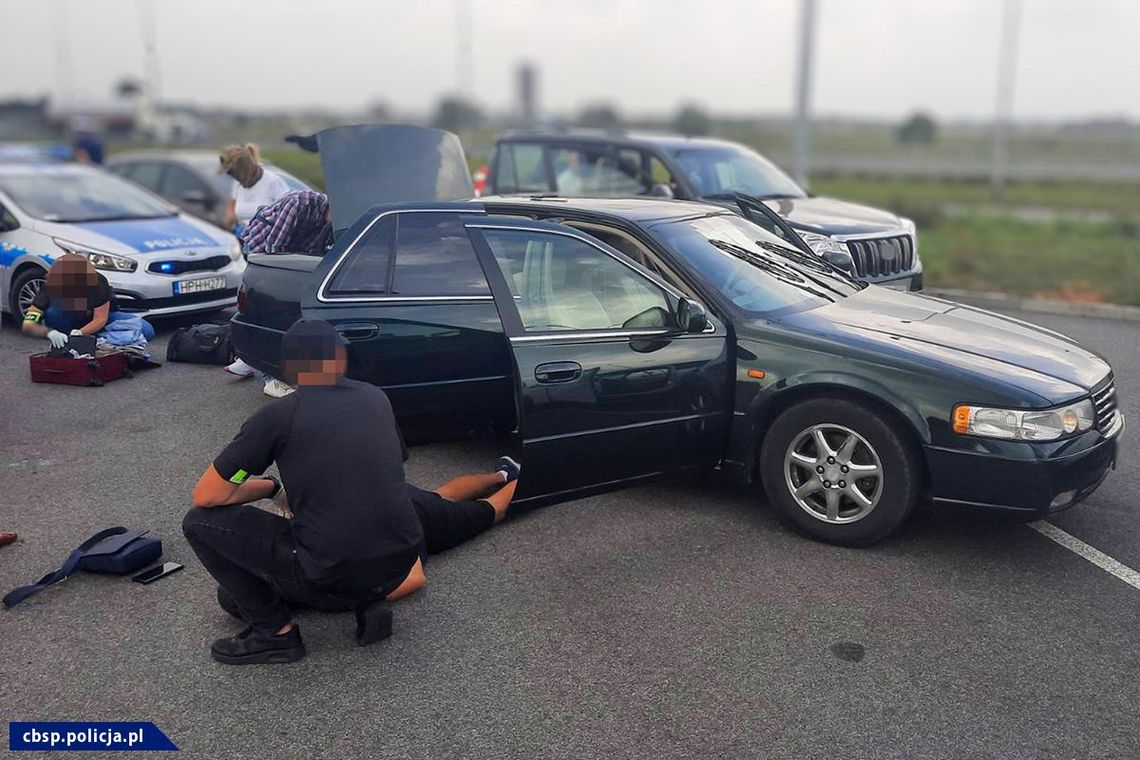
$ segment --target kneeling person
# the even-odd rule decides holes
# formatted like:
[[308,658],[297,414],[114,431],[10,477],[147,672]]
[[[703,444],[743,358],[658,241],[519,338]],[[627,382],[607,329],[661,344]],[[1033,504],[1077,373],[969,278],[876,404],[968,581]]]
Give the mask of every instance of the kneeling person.
[[[76,254],[65,254],[53,262],[46,275],[46,283],[35,296],[23,318],[22,331],[27,334],[48,339],[54,348],[62,348],[67,344],[69,335],[97,335],[111,322],[132,315],[117,311],[114,291],[104,276],[98,273],[87,257]],[[154,328],[145,320],[141,320],[142,334],[148,340],[154,339]]]
[[[194,491],[194,506],[183,520],[183,532],[204,566],[233,601],[250,627],[237,636],[217,640],[211,649],[215,660],[233,664],[294,661],[306,654],[299,629],[291,620],[289,601],[319,607],[348,606],[357,609],[358,643],[367,643],[390,633],[390,615],[384,597],[413,591],[426,581],[418,554],[424,535],[405,486],[402,444],[388,398],[378,387],[344,378],[346,357],[344,341],[326,321],[298,321],[281,341],[285,376],[298,385],[298,392],[260,408],[243,426],[238,434],[201,477]],[[250,476],[265,471],[276,461],[294,514],[292,520],[249,506],[249,502],[272,497],[280,486],[271,479]]]

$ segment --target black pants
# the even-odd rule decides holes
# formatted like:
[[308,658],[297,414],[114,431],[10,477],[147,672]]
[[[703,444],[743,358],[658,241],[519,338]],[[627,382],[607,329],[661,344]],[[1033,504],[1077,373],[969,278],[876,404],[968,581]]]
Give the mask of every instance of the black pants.
[[495,510],[489,502],[482,500],[452,502],[433,492],[406,483],[406,490],[422,526],[426,553],[436,554],[457,546],[481,534],[494,525]]
[[[246,621],[260,631],[275,633],[292,619],[290,604],[332,611],[351,610],[372,599],[382,598],[406,577],[382,580],[369,590],[345,593],[314,586],[303,574],[296,555],[296,545],[287,519],[248,505],[208,508],[192,508],[183,519],[183,532],[194,551],[208,572],[236,601]],[[407,570],[415,560],[411,557]]]

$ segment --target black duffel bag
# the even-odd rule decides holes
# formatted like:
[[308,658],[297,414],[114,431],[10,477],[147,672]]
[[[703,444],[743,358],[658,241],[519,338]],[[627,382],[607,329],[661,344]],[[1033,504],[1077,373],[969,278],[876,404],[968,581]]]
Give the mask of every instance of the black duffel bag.
[[226,366],[233,361],[233,355],[229,325],[200,324],[185,328],[180,328],[173,334],[168,345],[166,357],[168,361]]

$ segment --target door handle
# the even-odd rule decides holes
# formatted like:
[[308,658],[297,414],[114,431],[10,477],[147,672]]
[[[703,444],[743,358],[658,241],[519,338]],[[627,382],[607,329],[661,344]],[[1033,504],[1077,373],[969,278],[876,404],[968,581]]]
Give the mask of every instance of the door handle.
[[351,341],[371,339],[379,335],[380,330],[378,324],[367,322],[355,322],[353,323],[344,323],[336,325],[336,330],[346,339]]
[[535,367],[534,374],[535,378],[539,383],[550,384],[570,382],[580,377],[582,373],[582,367],[579,363],[571,361],[543,363]]

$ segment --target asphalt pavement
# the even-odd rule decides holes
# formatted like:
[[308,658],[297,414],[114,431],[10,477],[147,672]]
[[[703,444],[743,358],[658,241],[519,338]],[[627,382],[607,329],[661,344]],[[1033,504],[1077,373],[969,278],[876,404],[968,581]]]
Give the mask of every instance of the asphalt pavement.
[[[185,571],[146,587],[118,578],[79,575],[0,615],[0,720],[138,720],[155,722],[189,757],[538,758],[1140,758],[1140,592],[1030,528],[972,513],[942,510],[919,513],[896,537],[869,549],[844,549],[807,541],[785,528],[755,490],[711,480],[663,482],[546,508],[513,518],[468,545],[431,559],[426,590],[397,605],[394,638],[366,649],[352,645],[350,616],[306,612],[299,617],[310,655],[295,665],[234,668],[210,660],[209,642],[240,628],[214,604],[214,586],[181,537],[179,524],[196,478],[249,414],[266,402],[255,381],[234,381],[212,366],[170,365],[97,390],[30,384],[26,356],[41,347],[5,323],[0,344],[0,528],[20,531],[21,542],[0,549],[0,590],[32,581],[59,563],[73,546],[99,528],[117,524],[149,528],[164,540],[166,559],[185,563]],[[1067,333],[1109,356],[1129,422],[1119,468],[1090,500],[1050,521],[1132,568],[1140,569],[1140,514],[1134,497],[1140,471],[1133,443],[1140,418],[1140,330],[1135,323],[1037,315],[1021,317]],[[408,469],[410,480],[429,487],[464,472],[489,468],[498,452],[491,442],[471,440],[414,447]],[[166,325],[156,345],[161,354],[170,331]]]

